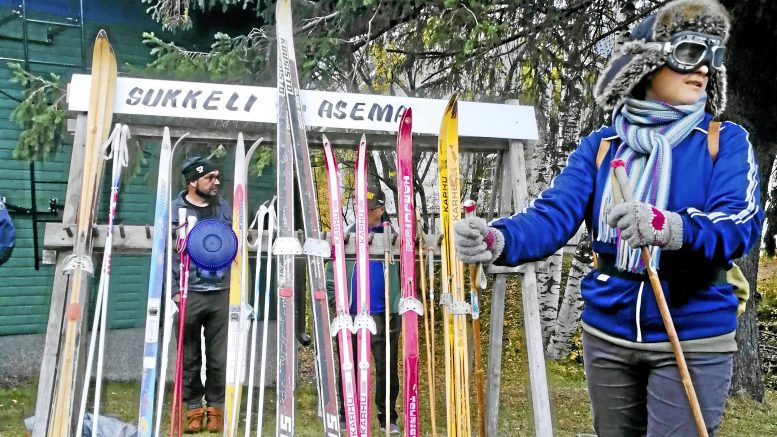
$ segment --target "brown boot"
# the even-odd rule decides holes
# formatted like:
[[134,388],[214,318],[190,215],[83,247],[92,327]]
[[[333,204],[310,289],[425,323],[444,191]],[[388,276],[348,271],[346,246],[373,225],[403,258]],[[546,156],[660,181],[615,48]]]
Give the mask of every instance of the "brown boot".
[[192,409],[187,411],[187,425],[185,429],[185,433],[198,433],[201,431],[203,424],[203,420],[205,412],[205,407],[198,407],[200,408]]
[[207,424],[206,429],[210,432],[222,433],[224,426],[224,413],[222,408],[216,407],[207,407]]

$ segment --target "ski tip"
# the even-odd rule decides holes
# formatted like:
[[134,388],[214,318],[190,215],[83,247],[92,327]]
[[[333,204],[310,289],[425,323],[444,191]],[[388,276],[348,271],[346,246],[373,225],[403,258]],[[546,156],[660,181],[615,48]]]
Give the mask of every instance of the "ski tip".
[[360,140],[360,144],[362,143],[366,144],[366,135],[364,134],[363,133]]
[[452,117],[456,118],[457,112],[457,94],[455,93],[451,95],[451,96],[446,107],[446,113],[451,113]]
[[107,33],[104,29],[100,29],[98,32],[96,39],[107,39]]
[[162,142],[161,144],[162,148],[170,148],[171,146],[171,140],[169,127],[165,126],[163,130]]
[[331,144],[326,135],[324,134],[322,134],[322,142],[324,145],[325,146],[330,146]]

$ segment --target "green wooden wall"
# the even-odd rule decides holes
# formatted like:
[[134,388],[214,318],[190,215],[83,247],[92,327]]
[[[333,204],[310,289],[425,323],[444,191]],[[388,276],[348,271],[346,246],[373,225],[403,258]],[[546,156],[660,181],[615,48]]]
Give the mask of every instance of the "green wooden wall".
[[[54,266],[42,265],[35,271],[32,221],[30,216],[12,215],[17,231],[16,248],[11,259],[0,268],[0,335],[28,334],[45,332],[48,315],[52,282],[66,279],[53,277]],[[148,5],[137,0],[129,1],[116,0],[108,1],[89,0],[84,2],[85,27],[87,38],[85,50],[87,66],[90,62],[93,41],[98,29],[105,28],[117,56],[120,74],[127,69],[126,64],[141,66],[149,61],[148,48],[143,46],[141,36],[142,31],[153,31],[159,35],[167,35],[143,12]],[[10,72],[6,60],[0,59],[0,173],[3,183],[0,187],[0,196],[5,196],[8,203],[29,208],[31,204],[30,163],[12,159],[20,129],[9,117],[21,94],[19,86],[9,82]],[[149,256],[113,254],[109,310],[109,325],[113,328],[127,328],[144,326],[149,260]],[[152,224],[159,151],[159,143],[142,144],[145,162],[137,175],[125,184],[120,194],[117,221],[128,225]],[[81,37],[79,28],[69,28],[47,40],[47,35],[55,26],[30,23],[28,33],[29,59],[64,64],[81,64]],[[34,173],[37,210],[47,210],[50,197],[64,202],[69,168],[72,136],[63,132],[63,144],[47,161],[34,163]],[[24,58],[20,1],[0,0],[0,58]],[[77,14],[77,0],[27,0],[28,18],[62,21],[67,17],[58,9],[65,9],[65,15]],[[261,179],[253,178],[249,183],[250,212],[260,202],[270,197],[275,187],[275,168],[267,168]],[[46,75],[50,72],[60,74],[65,84],[72,73],[84,73],[85,69],[32,63],[29,68],[34,74]],[[110,174],[109,167],[105,174],[97,223],[106,223]],[[225,196],[231,200],[232,149],[228,148],[228,155],[223,164]],[[39,251],[42,251],[44,224],[38,223]],[[97,288],[98,273],[92,281],[92,292]],[[131,148],[131,153],[137,153],[137,148]],[[206,40],[209,35],[198,35]],[[61,221],[61,216],[52,220]]]

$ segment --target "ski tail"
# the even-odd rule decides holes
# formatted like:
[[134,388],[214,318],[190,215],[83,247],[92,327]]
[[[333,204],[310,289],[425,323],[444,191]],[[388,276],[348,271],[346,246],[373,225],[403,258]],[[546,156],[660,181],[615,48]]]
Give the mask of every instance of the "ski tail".
[[[174,317],[178,310],[177,304],[172,300],[173,292],[173,275],[172,271],[173,257],[173,250],[177,248],[176,241],[173,240],[172,225],[173,214],[172,209],[172,191],[169,192],[167,206],[167,231],[163,237],[166,244],[165,256],[164,287],[165,294],[163,299],[164,307],[163,329],[161,351],[158,346],[154,353],[154,357],[159,356],[156,360],[158,368],[156,375],[158,379],[158,385],[156,397],[156,409],[154,415],[155,420],[153,436],[160,435],[163,419],[163,412],[168,362],[169,358],[170,342],[172,337]],[[162,157],[160,154],[160,172],[165,171],[168,183],[172,173],[172,164],[177,148],[189,133],[187,132],[180,136],[169,152],[168,163],[166,167],[161,166]],[[169,130],[166,126],[163,135],[163,145],[170,142]],[[153,329],[158,330],[158,325],[154,325]],[[152,336],[157,336],[159,332],[155,332]],[[150,366],[152,360],[148,360]]]
[[[294,232],[293,193],[294,173],[293,165],[294,156],[289,119],[288,102],[286,97],[287,89],[288,55],[284,56],[283,52],[289,50],[287,42],[278,28],[277,73],[278,109],[277,137],[277,165],[278,235],[273,248],[273,255],[277,256],[277,355],[276,436],[293,436],[295,414],[294,397],[297,362],[294,319],[295,314],[294,295],[294,256],[302,254],[302,248]],[[290,7],[287,0],[276,2],[276,19],[279,27],[290,26]]]
[[459,161],[458,150],[458,116],[456,96],[453,96],[446,109],[442,129],[446,131],[443,145],[446,156],[447,178],[447,217],[442,220],[446,258],[449,272],[446,279],[448,283],[450,296],[450,311],[452,322],[452,356],[454,389],[455,393],[454,400],[456,412],[456,423],[458,435],[470,436],[469,381],[467,336],[467,317],[471,311],[465,299],[463,280],[463,264],[455,257],[455,235],[453,231],[453,225],[461,216]]
[[447,224],[449,220],[449,184],[447,159],[447,140],[448,132],[446,124],[447,115],[452,109],[452,105],[456,102],[453,96],[446,108],[441,125],[438,146],[438,166],[440,201],[442,243],[441,248],[441,289],[440,304],[442,308],[445,375],[446,403],[446,413],[448,436],[453,437],[458,435],[457,420],[455,381],[453,375],[453,320],[451,312],[451,301],[449,272],[450,268],[450,254],[448,249],[449,231]]
[[370,377],[371,335],[376,335],[376,325],[370,313],[369,264],[369,257],[367,239],[367,182],[366,151],[367,147],[364,135],[362,135],[357,154],[356,165],[355,197],[356,201],[356,265],[357,285],[356,289],[357,299],[357,313],[354,323],[357,334],[358,378],[359,432],[360,437],[369,436],[371,428],[371,382]]
[[355,331],[353,321],[349,311],[349,302],[344,243],[344,228],[342,218],[342,202],[340,192],[340,182],[336,157],[327,136],[323,136],[323,143],[329,193],[330,227],[333,258],[332,262],[335,293],[335,317],[331,324],[330,334],[338,337],[342,389],[347,437],[358,437],[358,406],[356,400],[356,383],[354,371],[354,353],[352,343],[352,335]]
[[155,213],[150,272],[149,277],[144,350],[142,370],[138,427],[139,437],[151,437],[154,425],[154,403],[157,378],[159,335],[159,325],[162,307],[162,290],[165,272],[165,254],[169,232],[169,218],[168,213],[171,194],[170,189],[170,174],[169,169],[171,157],[171,144],[169,128],[165,127],[160,151]]
[[400,122],[397,141],[397,181],[399,202],[398,217],[400,236],[400,281],[402,296],[399,306],[399,312],[402,317],[403,329],[404,391],[405,435],[409,437],[419,435],[418,363],[419,358],[418,335],[418,316],[424,314],[423,306],[416,296],[415,242],[414,176],[412,140],[412,109],[408,108],[404,112]]
[[237,434],[239,412],[241,403],[242,383],[245,367],[245,360],[246,338],[250,321],[250,313],[248,309],[246,293],[247,271],[246,229],[245,150],[243,135],[239,132],[235,153],[232,227],[238,240],[238,249],[230,271],[229,311],[227,357],[226,368],[226,384],[224,422],[224,431],[226,436],[233,437]]
[[287,89],[285,95],[288,106],[289,123],[294,151],[294,157],[305,237],[303,251],[307,258],[307,264],[312,310],[314,334],[317,343],[315,347],[319,397],[325,436],[339,436],[338,408],[332,345],[332,340],[329,330],[329,313],[326,289],[326,279],[323,260],[331,255],[328,243],[321,239],[316,194],[303,116],[292,31],[290,0],[280,0],[278,4],[277,27],[279,51]]
[[104,143],[108,135],[112,121],[117,69],[115,55],[108,41],[106,32],[102,29],[98,34],[94,46],[92,62],[92,73],[82,180],[76,225],[76,238],[73,253],[65,262],[65,271],[69,274],[68,301],[63,322],[64,336],[64,343],[60,344],[60,350],[51,413],[51,421],[48,431],[48,436],[65,437],[70,435],[71,428],[75,378],[78,366],[81,324],[87,298],[88,282],[87,275],[92,275],[94,271],[92,260],[92,235],[91,228],[96,213],[103,168],[100,153],[100,145]]

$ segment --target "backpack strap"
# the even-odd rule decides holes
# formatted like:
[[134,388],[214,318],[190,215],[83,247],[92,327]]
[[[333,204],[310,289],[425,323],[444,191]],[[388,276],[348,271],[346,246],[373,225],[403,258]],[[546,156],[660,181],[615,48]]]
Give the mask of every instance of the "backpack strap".
[[[599,146],[596,158],[596,169],[599,169],[606,155],[610,148],[611,142],[612,141],[602,138]],[[592,251],[594,268],[598,268],[598,258],[596,252]],[[589,231],[589,235],[593,243],[593,232]]]
[[[721,122],[719,121],[711,121],[708,128],[707,135],[707,148],[713,162],[715,162],[719,149],[719,137]],[[611,145],[611,141],[603,138],[600,142],[596,158],[596,169],[599,169]],[[593,257],[594,267],[597,268],[598,264],[598,260],[595,252],[593,252]],[[593,236],[591,233],[591,238],[593,241]]]
[[600,143],[596,158],[596,167],[598,171],[610,147],[611,141],[603,138]]
[[714,164],[719,150],[719,137],[721,122],[719,121],[711,121],[708,128],[707,137],[707,145],[709,153]]

